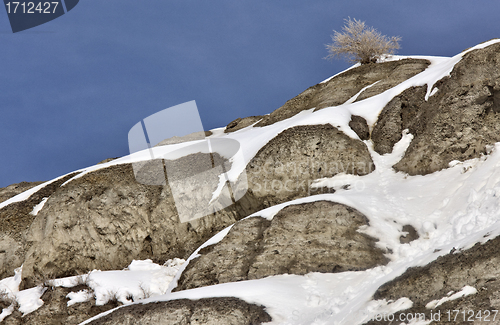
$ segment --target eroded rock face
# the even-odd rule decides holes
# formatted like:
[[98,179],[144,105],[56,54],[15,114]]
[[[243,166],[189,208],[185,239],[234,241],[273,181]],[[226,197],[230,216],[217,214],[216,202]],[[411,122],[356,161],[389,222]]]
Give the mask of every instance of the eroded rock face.
[[159,263],[174,257],[188,257],[198,246],[209,238],[216,232],[237,221],[237,214],[231,209],[223,210],[209,216],[181,224],[177,215],[175,206],[169,186],[144,185],[136,182],[131,164],[123,164],[95,171],[70,182],[52,194],[30,227],[28,238],[31,247],[26,255],[23,268],[23,284],[25,288],[35,285],[44,279],[85,273],[94,269],[108,270],[125,268],[133,259],[144,259],[149,258]]
[[[60,185],[75,174],[71,174],[44,187],[32,195],[26,200],[10,204],[0,209],[0,278],[3,278],[14,275],[14,270],[22,265],[27,248],[26,236],[29,228],[35,217],[31,212],[35,206],[41,202],[44,198],[49,197],[58,189]],[[5,194],[15,192],[24,189],[26,190],[34,186],[38,185],[38,183],[19,183],[22,185],[14,184],[5,188]]]
[[[437,113],[435,110],[423,110],[422,107],[429,104],[425,101],[426,87],[411,87],[392,99],[384,108],[379,116],[378,120],[371,133],[371,138],[374,144],[374,150],[380,154],[384,154],[392,152],[393,146],[401,139],[403,129],[409,129],[410,134],[416,135],[422,133],[426,126],[428,121]],[[435,100],[431,96],[431,100]]]
[[351,121],[349,122],[349,126],[358,136],[361,140],[368,140],[370,137],[370,130],[366,120],[362,117],[356,115],[352,115],[351,117]]
[[361,65],[360,67],[351,69],[331,79],[327,82],[318,84],[309,88],[294,98],[287,101],[284,105],[263,118],[260,122],[256,124],[257,127],[270,125],[291,117],[304,110],[314,108],[319,109],[331,106],[341,105],[359,92],[364,88],[377,82],[377,84],[365,90],[358,96],[357,101],[362,100],[381,93],[391,88],[413,76],[423,71],[431,63],[426,60],[406,59],[402,60],[382,63]]
[[[461,323],[462,319],[458,322],[448,321],[447,310],[473,311],[500,310],[500,270],[498,266],[500,262],[500,237],[496,237],[483,244],[478,243],[473,247],[465,251],[451,253],[441,257],[426,266],[408,269],[404,274],[379,288],[375,294],[373,299],[390,299],[395,301],[400,298],[405,297],[409,298],[414,304],[412,308],[402,312],[407,313],[425,313],[428,320],[430,319],[430,309],[424,307],[430,302],[447,296],[450,291],[457,292],[461,291],[463,287],[467,285],[475,288],[478,293],[445,303],[431,311],[435,313],[441,311],[441,322],[435,322],[431,324],[448,324]],[[389,322],[370,322],[366,324],[389,324]],[[483,323],[492,323],[493,317],[489,317],[491,321]],[[398,318],[399,313],[394,316]]]
[[311,272],[333,273],[346,271],[363,270],[388,263],[382,251],[375,247],[375,240],[357,231],[360,226],[367,225],[367,218],[357,211],[344,205],[326,201],[316,202],[289,206],[280,211],[271,221],[258,217],[249,218],[236,223],[222,241],[200,251],[201,256],[191,261],[179,280],[177,290],[182,290],[223,283],[262,278],[273,275],[284,274],[295,274],[302,275]]
[[210,298],[195,300],[182,299],[146,304],[139,304],[123,307],[112,313],[89,323],[91,325],[119,325],[130,324],[153,325],[257,325],[269,322],[272,320],[263,307],[247,303],[241,299],[221,297],[223,298]]
[[311,189],[311,184],[314,180],[324,177],[331,177],[340,173],[359,175],[366,175],[374,170],[374,165],[366,145],[362,142],[349,137],[329,124],[321,125],[299,126],[288,129],[282,132],[263,147],[249,163],[246,169],[249,188],[247,198],[251,197],[258,202],[252,205],[261,209],[276,204],[292,200],[296,198],[322,193],[321,191]]
[[402,160],[393,167],[398,170],[413,175],[428,174],[448,167],[449,163],[454,160],[462,161],[478,157],[487,152],[487,145],[492,145],[500,140],[500,44],[494,44],[483,49],[475,50],[465,55],[460,62],[456,64],[450,76],[436,83],[437,92],[425,102],[426,87],[410,88],[394,98],[383,110],[372,133],[376,151],[382,154],[392,151],[392,147],[401,137],[401,130],[407,129],[415,136]]

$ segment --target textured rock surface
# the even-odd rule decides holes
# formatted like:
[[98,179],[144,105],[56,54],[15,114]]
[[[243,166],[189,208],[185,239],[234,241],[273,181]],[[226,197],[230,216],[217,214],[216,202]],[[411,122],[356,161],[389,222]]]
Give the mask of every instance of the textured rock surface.
[[142,185],[135,180],[131,165],[123,164],[95,171],[70,182],[52,194],[30,227],[28,238],[31,247],[26,255],[23,270],[24,287],[29,287],[48,277],[58,277],[85,273],[94,269],[108,270],[125,268],[133,259],[151,258],[156,262],[161,263],[170,258],[178,257],[185,258],[214,233],[235,222],[237,214],[233,211],[228,209],[192,222],[180,223],[169,186]]
[[351,69],[331,79],[327,82],[318,84],[309,88],[294,98],[287,101],[284,105],[263,118],[256,126],[266,126],[291,117],[304,110],[314,108],[319,109],[331,106],[336,106],[342,104],[366,87],[373,84],[378,81],[377,84],[363,91],[357,98],[358,101],[373,96],[391,88],[414,75],[420,73],[431,63],[426,60],[407,59],[403,60],[387,62],[383,63],[363,65],[359,67]]
[[138,304],[121,308],[111,314],[102,317],[89,323],[91,325],[133,325],[137,324],[146,325],[257,325],[272,321],[270,316],[266,313],[263,307],[247,303],[237,298],[222,298],[214,298],[195,300],[189,300],[185,299],[147,304]]
[[349,122],[349,126],[358,136],[361,140],[368,140],[370,137],[370,130],[368,125],[365,119],[359,116],[353,115],[351,117],[351,121]]
[[[426,317],[430,320],[430,309],[425,308],[425,305],[432,301],[446,297],[450,291],[457,292],[467,285],[476,288],[478,293],[445,303],[438,307],[433,309],[433,313],[441,311],[441,322],[435,322],[431,324],[463,324],[470,322],[454,322],[448,322],[446,314],[447,310],[474,311],[500,309],[500,270],[498,266],[500,262],[500,236],[482,244],[477,244],[469,250],[453,253],[440,257],[435,261],[423,267],[409,269],[403,275],[384,285],[375,293],[374,299],[396,300],[402,297],[407,297],[415,304],[412,308],[404,311],[404,313],[426,313]],[[373,321],[366,324],[389,324],[389,322],[377,322]],[[498,315],[495,323],[491,321],[494,317],[490,317],[490,322],[483,323],[498,324]]]
[[408,225],[404,225],[402,228],[403,233],[405,233],[404,235],[400,236],[400,243],[402,244],[406,244],[411,242],[419,238],[420,237],[416,229],[411,225],[407,224]]
[[[42,201],[46,197],[48,197],[57,190],[62,183],[73,176],[73,173],[44,187],[32,195],[26,200],[10,204],[0,209],[0,278],[3,278],[14,275],[14,270],[22,265],[26,251],[28,247],[26,237],[29,228],[35,217],[31,213],[34,207]],[[27,186],[31,187],[32,182]]]
[[[374,83],[370,87],[366,89],[357,97],[356,102],[379,94],[414,76],[427,68],[430,62],[426,60],[405,59],[400,61],[387,62],[388,67],[381,66],[385,73],[385,74],[378,82]],[[365,76],[369,78],[372,76],[373,72],[371,71]]]
[[394,168],[412,175],[427,174],[448,167],[449,162],[456,160],[462,161],[477,157],[487,152],[487,146],[500,141],[500,44],[495,44],[483,49],[473,51],[465,55],[452,71],[450,76],[436,83],[437,92],[425,102],[426,87],[411,88],[396,97],[384,108],[372,133],[376,151],[382,154],[392,151],[392,146],[401,138],[401,131],[408,128],[414,138],[404,157]]
[[388,263],[382,251],[375,247],[375,240],[357,231],[360,226],[367,225],[367,220],[365,216],[353,209],[343,205],[326,201],[289,206],[280,211],[271,221],[258,217],[249,218],[236,223],[222,241],[200,251],[201,256],[191,261],[179,280],[177,290],[182,290],[222,283],[261,278],[268,276],[282,274],[305,274],[311,272],[337,272],[362,270]]
[[6,187],[2,188],[0,188],[0,203],[14,196],[30,189],[44,182],[22,182],[20,183],[12,184]]
[[[426,122],[429,118],[428,114],[434,115],[436,112],[430,109],[427,114],[423,114],[422,105],[426,105],[425,99],[426,87],[413,87],[404,91],[399,95],[395,97],[388,103],[379,116],[378,120],[372,131],[371,138],[374,144],[374,149],[380,154],[384,154],[392,152],[393,145],[401,139],[403,130],[408,129],[414,136],[422,132],[425,128]],[[430,100],[435,100],[432,96]]]
[[76,325],[84,321],[89,318],[116,307],[121,304],[115,302],[111,302],[103,306],[95,306],[95,299],[88,302],[76,304],[68,307],[67,304],[68,298],[65,297],[69,292],[87,289],[86,285],[69,289],[67,288],[50,288],[40,297],[44,301],[44,305],[35,311],[24,316],[17,310],[3,321],[2,324],[7,325],[21,325],[25,324],[48,325]]
[[251,117],[239,118],[238,118],[227,125],[224,131],[226,133],[234,132],[238,130],[242,129],[255,123],[263,118],[265,116],[249,116]]
[[[245,199],[257,201],[251,205],[260,209],[301,197],[322,193],[321,190],[310,189],[310,185],[314,180],[324,177],[331,177],[339,173],[362,175],[370,173],[375,168],[366,145],[362,142],[349,137],[329,124],[323,125],[298,126],[288,129],[282,132],[262,148],[250,162],[246,168],[249,190]],[[253,213],[257,210],[247,212]]]

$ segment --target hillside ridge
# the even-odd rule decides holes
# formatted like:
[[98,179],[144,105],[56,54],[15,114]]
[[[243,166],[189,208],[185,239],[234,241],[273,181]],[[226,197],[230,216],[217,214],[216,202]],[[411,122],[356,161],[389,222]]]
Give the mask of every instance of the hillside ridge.
[[[497,258],[494,247],[500,228],[500,40],[490,40],[451,57],[388,57],[384,62],[353,67],[303,91],[269,115],[244,118],[205,133],[208,140],[227,139],[238,141],[241,154],[230,157],[216,151],[211,162],[223,161],[225,178],[214,176],[207,181],[194,178],[174,184],[173,177],[167,185],[144,185],[135,180],[134,163],[152,164],[142,152],[91,166],[40,184],[18,184],[0,190],[0,217],[4,226],[0,228],[0,293],[1,318],[5,324],[116,324],[126,322],[157,324],[168,315],[170,324],[236,324],[311,324],[322,323],[357,324],[384,324],[373,319],[382,313],[430,312],[426,305],[451,291],[456,293],[468,286],[475,288],[455,303],[462,308],[490,310],[500,307],[495,292],[496,276],[488,277]],[[214,204],[222,204],[229,183],[232,193],[245,193],[237,201],[206,216],[183,222],[179,218],[176,194],[212,195]],[[191,137],[167,139],[152,149],[155,157],[167,157],[170,152],[191,145]],[[206,154],[198,153],[168,161],[174,166],[197,166]],[[474,266],[464,275],[455,262]]]

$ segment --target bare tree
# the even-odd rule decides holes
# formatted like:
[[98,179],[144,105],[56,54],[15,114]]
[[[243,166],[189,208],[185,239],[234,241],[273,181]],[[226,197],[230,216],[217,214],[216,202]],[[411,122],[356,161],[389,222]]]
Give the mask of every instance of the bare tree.
[[346,23],[341,32],[335,31],[332,36],[333,44],[326,45],[329,52],[327,59],[332,59],[338,57],[343,57],[353,63],[358,62],[362,64],[375,63],[383,54],[393,54],[395,50],[401,48],[398,42],[402,39],[399,37],[388,37],[380,34],[377,30],[372,27],[367,27],[363,21],[349,18],[345,20]]

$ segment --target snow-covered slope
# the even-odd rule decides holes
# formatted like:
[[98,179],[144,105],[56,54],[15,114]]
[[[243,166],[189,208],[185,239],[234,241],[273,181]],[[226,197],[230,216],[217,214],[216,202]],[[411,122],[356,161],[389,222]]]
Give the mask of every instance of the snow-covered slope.
[[[457,162],[449,169],[424,176],[408,176],[393,171],[391,167],[403,154],[412,137],[406,134],[396,147],[392,154],[381,156],[372,151],[377,170],[366,176],[341,176],[319,181],[318,185],[333,184],[340,189],[346,185],[352,185],[352,190],[341,190],[333,194],[324,194],[291,201],[256,213],[260,217],[271,219],[281,209],[289,205],[322,200],[329,200],[349,205],[369,216],[370,226],[362,231],[380,239],[379,245],[392,250],[391,261],[388,265],[360,272],[347,272],[332,274],[313,273],[302,276],[294,275],[280,275],[257,280],[229,283],[172,293],[146,300],[141,303],[187,298],[192,299],[231,296],[264,306],[273,319],[273,324],[361,324],[379,314],[398,311],[413,305],[410,299],[390,303],[372,300],[372,296],[381,285],[395,278],[411,267],[427,264],[439,256],[447,254],[453,249],[466,249],[478,242],[483,242],[500,234],[500,144],[496,145],[489,156],[464,162]],[[411,224],[426,235],[408,244],[401,244],[399,240],[402,224]],[[227,228],[199,248],[215,244],[223,238],[231,228]],[[188,261],[198,257],[196,251]]]
[[[317,177],[311,187],[336,189],[334,193],[313,195],[284,202],[254,213],[244,218],[263,218],[270,220],[285,207],[320,201],[336,202],[355,209],[367,217],[369,224],[357,230],[378,240],[376,246],[384,251],[389,263],[364,270],[333,273],[283,274],[251,280],[224,283],[192,289],[173,292],[185,269],[198,258],[207,247],[215,246],[227,236],[233,226],[229,226],[204,243],[180,266],[179,260],[167,267],[145,262],[133,262],[126,271],[113,271],[113,282],[95,272],[85,276],[92,281],[91,289],[69,295],[68,306],[94,298],[101,304],[105,303],[113,290],[115,298],[125,304],[117,308],[125,310],[129,305],[184,299],[196,299],[218,297],[236,297],[251,304],[262,305],[273,320],[268,324],[363,324],[383,314],[391,314],[414,307],[411,297],[401,297],[397,300],[373,299],[376,292],[384,285],[404,274],[408,269],[425,266],[442,256],[469,249],[478,243],[483,243],[500,235],[500,142],[485,146],[485,152],[472,159],[448,162],[450,167],[426,174],[412,176],[392,168],[405,156],[415,136],[409,129],[405,129],[389,154],[378,154],[372,140],[363,140],[374,164],[374,171],[365,175],[338,173],[332,177]],[[224,133],[224,128],[213,130],[210,138],[226,138],[238,140],[243,154],[233,157],[231,168],[227,173],[229,180],[234,183],[260,151],[283,131],[292,127],[330,124],[352,139],[362,141],[350,125],[353,114],[366,120],[369,130],[373,131],[384,108],[399,95],[413,87],[427,86],[424,100],[428,101],[440,91],[436,84],[451,73],[456,65],[470,52],[496,44],[500,40],[493,40],[469,49],[451,58],[435,57],[415,57],[430,61],[428,68],[394,87],[374,96],[356,102],[358,95],[372,85],[365,87],[342,105],[317,110],[313,109],[304,110],[294,116],[264,127],[250,126],[232,133]],[[40,298],[45,290],[40,287],[19,292],[20,274],[0,281],[0,288],[5,287],[11,300],[17,300],[23,313],[29,313],[42,305]],[[95,171],[117,165],[146,160],[150,157],[149,152],[139,152],[129,156],[77,171],[77,175],[65,181],[64,186]],[[476,294],[479,289],[464,283],[462,291],[456,290],[446,297],[426,301],[429,311],[448,301]],[[25,200],[49,183],[49,181],[0,204],[0,209],[13,203]],[[189,144],[182,143],[152,148],[155,156],[165,155]],[[401,241],[406,226],[411,226],[420,236],[410,242]],[[81,283],[72,278],[53,281],[52,285],[63,285],[70,287]],[[80,324],[97,324],[100,317],[113,313],[114,309],[90,319]],[[213,194],[214,199],[221,193],[225,180],[221,178],[221,182]],[[8,306],[0,315],[0,320],[13,312],[13,306]],[[32,211],[35,215],[44,208],[45,200]],[[424,321],[410,324],[429,324],[428,319]],[[386,60],[399,60],[407,57],[394,57]]]

